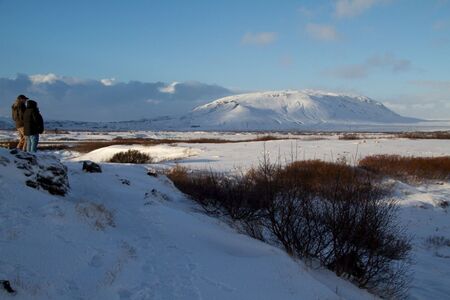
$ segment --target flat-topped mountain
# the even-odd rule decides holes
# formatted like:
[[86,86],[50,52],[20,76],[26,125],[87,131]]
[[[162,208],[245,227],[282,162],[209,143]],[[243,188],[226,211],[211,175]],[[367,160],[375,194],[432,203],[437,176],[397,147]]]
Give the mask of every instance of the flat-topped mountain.
[[364,96],[356,96],[309,90],[301,91],[282,91],[258,92],[230,96],[222,98],[196,108],[190,113],[180,118],[188,125],[204,129],[257,130],[290,129],[296,129],[313,125],[325,124],[377,124],[408,123],[420,121],[418,119],[403,117],[387,108],[381,103]]

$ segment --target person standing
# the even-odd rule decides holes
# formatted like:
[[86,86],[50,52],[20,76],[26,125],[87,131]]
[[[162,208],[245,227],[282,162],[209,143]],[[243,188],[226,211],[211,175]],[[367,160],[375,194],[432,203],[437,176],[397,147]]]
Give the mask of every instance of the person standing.
[[24,133],[24,123],[23,118],[26,107],[25,103],[28,99],[29,98],[24,95],[19,95],[16,99],[16,100],[12,106],[12,119],[14,120],[19,139],[19,141],[16,147],[17,148],[24,151],[26,150],[26,139]]
[[24,123],[24,135],[26,136],[27,152],[36,152],[39,141],[39,134],[42,134],[44,130],[44,126],[43,119],[40,113],[36,102],[32,100],[28,100],[26,104],[26,109],[24,113],[23,119]]

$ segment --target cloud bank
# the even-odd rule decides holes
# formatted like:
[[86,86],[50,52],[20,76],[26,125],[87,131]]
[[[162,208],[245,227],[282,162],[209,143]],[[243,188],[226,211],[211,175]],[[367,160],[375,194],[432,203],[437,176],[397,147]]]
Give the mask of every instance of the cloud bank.
[[378,0],[337,0],[336,3],[335,11],[335,15],[340,18],[345,18],[358,16],[368,10],[376,4],[382,1]]
[[389,70],[394,73],[409,71],[411,68],[412,62],[406,59],[399,58],[392,54],[388,53],[381,55],[375,55],[368,58],[363,62],[359,64],[340,66],[333,69],[327,70],[325,73],[334,77],[345,79],[357,79],[364,78],[368,77],[369,73],[375,70],[380,69],[385,70]]
[[38,102],[42,113],[46,119],[59,120],[102,121],[116,121],[158,117],[162,115],[172,115],[185,113],[194,107],[224,96],[235,94],[232,90],[217,85],[205,84],[197,82],[185,82],[168,84],[161,82],[142,82],[138,81],[118,82],[114,78],[97,80],[90,80],[60,76],[50,73],[46,74],[26,75],[20,74],[15,78],[0,78],[0,116],[9,118],[11,104],[19,94],[24,94]]

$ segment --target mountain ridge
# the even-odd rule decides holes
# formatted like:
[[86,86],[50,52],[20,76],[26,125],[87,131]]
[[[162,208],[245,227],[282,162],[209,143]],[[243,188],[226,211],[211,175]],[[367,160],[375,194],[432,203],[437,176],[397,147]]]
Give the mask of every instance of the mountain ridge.
[[46,128],[70,129],[75,130],[162,130],[185,131],[197,130],[214,131],[263,131],[318,130],[351,130],[358,127],[367,129],[376,128],[407,127],[426,120],[401,116],[386,107],[382,103],[365,96],[313,90],[282,90],[277,91],[253,92],[227,96],[196,107],[186,114],[175,116],[164,116],[148,119],[108,122],[56,121],[46,121]]

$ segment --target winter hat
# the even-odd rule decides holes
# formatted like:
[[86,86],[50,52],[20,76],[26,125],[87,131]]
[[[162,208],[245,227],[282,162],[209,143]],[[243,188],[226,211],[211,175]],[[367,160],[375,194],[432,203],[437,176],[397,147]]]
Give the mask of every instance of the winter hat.
[[29,98],[22,94],[18,96],[17,99],[18,100],[20,100],[25,101],[29,99]]

